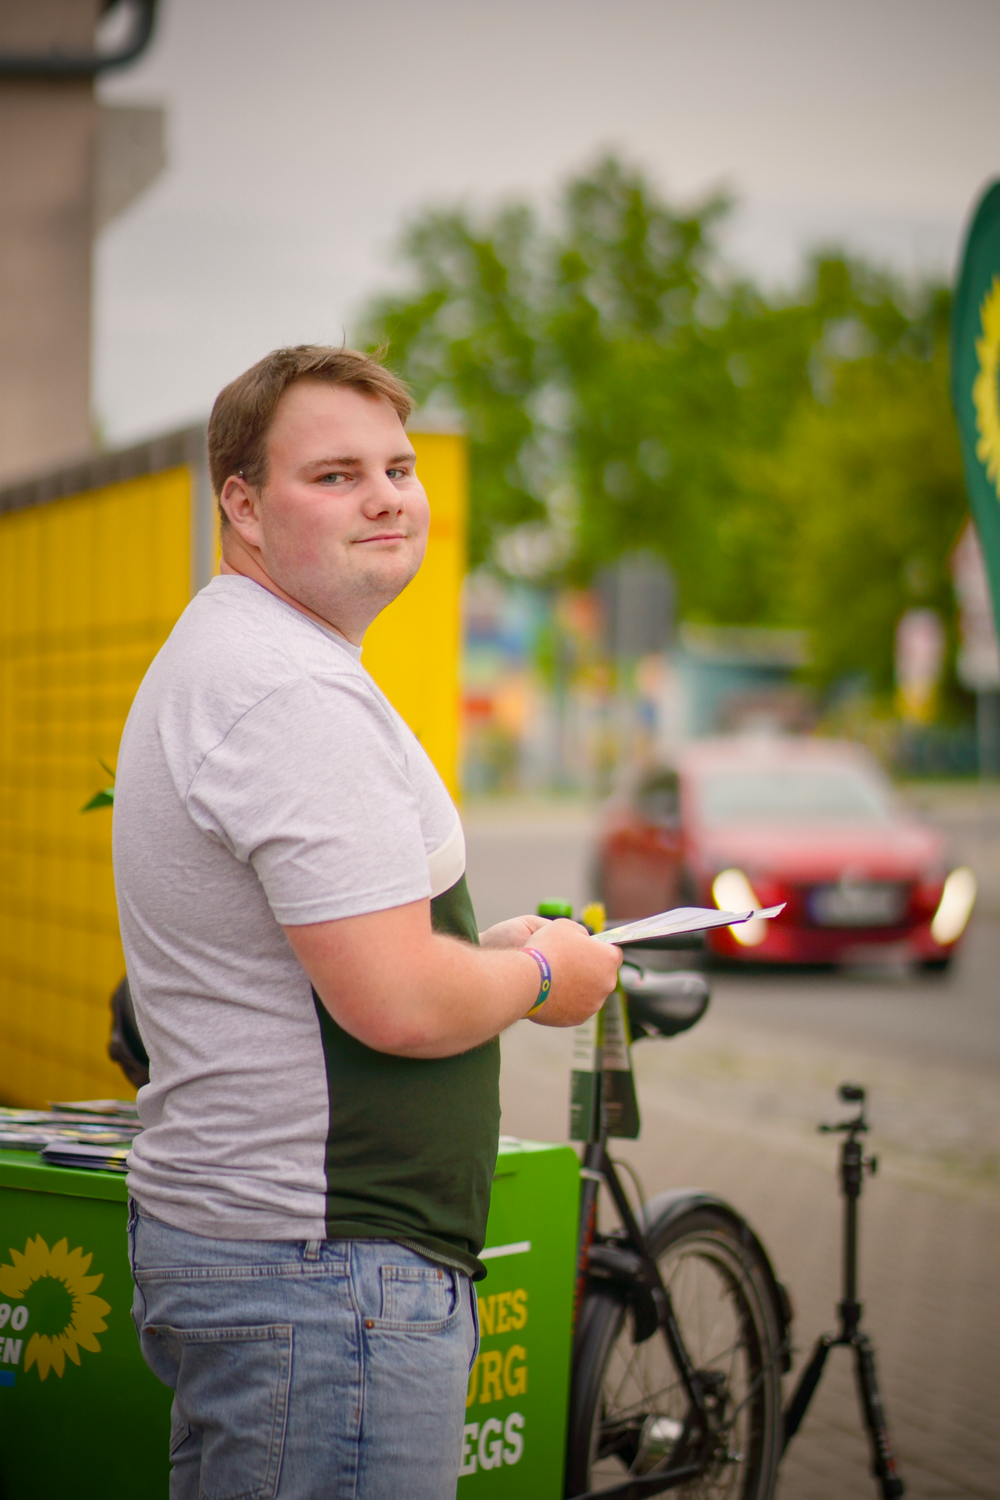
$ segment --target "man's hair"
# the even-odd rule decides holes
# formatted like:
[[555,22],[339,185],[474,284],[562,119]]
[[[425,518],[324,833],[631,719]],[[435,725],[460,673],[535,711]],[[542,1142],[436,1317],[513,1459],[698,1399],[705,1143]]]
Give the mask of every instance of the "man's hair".
[[[413,406],[407,387],[376,358],[354,350],[302,344],[273,351],[224,388],[215,401],[208,426],[207,440],[209,468],[214,493],[218,499],[227,479],[236,473],[258,491],[267,481],[267,437],[280,398],[292,384],[305,379],[343,386],[392,405],[404,425]],[[229,521],[220,503],[223,525]]]

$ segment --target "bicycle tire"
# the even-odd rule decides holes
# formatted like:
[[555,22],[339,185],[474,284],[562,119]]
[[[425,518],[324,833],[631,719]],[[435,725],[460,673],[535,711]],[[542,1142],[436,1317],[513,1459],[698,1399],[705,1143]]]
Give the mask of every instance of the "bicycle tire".
[[[748,1225],[727,1205],[706,1195],[664,1194],[643,1209],[644,1227],[674,1308],[690,1358],[699,1371],[714,1371],[725,1413],[718,1455],[700,1476],[670,1491],[691,1500],[771,1500],[782,1450],[781,1373],[785,1362],[787,1310],[766,1254]],[[625,1292],[597,1286],[585,1295],[578,1320],[568,1436],[565,1494],[570,1497],[613,1486],[669,1466],[687,1402],[664,1337],[660,1332],[636,1347]]]

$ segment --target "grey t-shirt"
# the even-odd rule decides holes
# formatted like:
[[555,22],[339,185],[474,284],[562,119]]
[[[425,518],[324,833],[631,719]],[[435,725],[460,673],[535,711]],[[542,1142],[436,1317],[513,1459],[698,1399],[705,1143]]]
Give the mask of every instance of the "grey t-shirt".
[[[114,812],[114,865],[121,929],[139,1029],[150,1058],[151,1083],[139,1092],[142,1132],[130,1156],[129,1189],[152,1214],[189,1231],[218,1238],[309,1239],[340,1232],[409,1239],[474,1267],[496,1135],[496,1044],[426,1066],[385,1058],[347,1036],[325,1015],[281,928],[338,919],[434,897],[447,904],[464,891],[464,841],[458,813],[424,750],[360,664],[361,651],[244,577],[217,577],[190,603],[148,671],[129,714],[119,751]],[[435,1142],[407,1144],[427,1111],[420,1101],[427,1089],[453,1119],[436,1122],[461,1136],[471,1126],[478,1163],[463,1186],[461,1161],[443,1164],[442,1184],[435,1185]],[[370,1141],[374,1121],[387,1114],[399,1116],[397,1135]],[[337,1132],[353,1138],[350,1162],[338,1158]],[[470,1222],[457,1210],[455,1194],[478,1205]],[[364,1077],[363,1092],[351,1096],[352,1079]],[[435,1201],[443,1196],[452,1206],[439,1216]]]

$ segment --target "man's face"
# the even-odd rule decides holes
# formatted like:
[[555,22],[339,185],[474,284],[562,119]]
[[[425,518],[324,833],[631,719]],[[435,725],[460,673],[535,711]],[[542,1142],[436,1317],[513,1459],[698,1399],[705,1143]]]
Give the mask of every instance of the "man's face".
[[346,388],[304,378],[289,387],[279,402],[267,439],[268,465],[267,480],[248,515],[232,514],[241,539],[257,550],[267,574],[285,593],[354,639],[359,639],[367,625],[414,577],[424,557],[429,523],[428,501],[415,471],[415,455],[396,411],[386,402]]

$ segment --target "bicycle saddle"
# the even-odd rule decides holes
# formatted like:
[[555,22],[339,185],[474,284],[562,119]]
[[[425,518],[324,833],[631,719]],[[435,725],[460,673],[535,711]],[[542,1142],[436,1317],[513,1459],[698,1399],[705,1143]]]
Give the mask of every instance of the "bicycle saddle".
[[622,970],[622,986],[626,996],[631,1030],[633,1040],[654,1036],[669,1037],[689,1029],[704,1015],[710,1001],[710,985],[703,974],[689,971],[647,972],[641,974],[627,968]]

